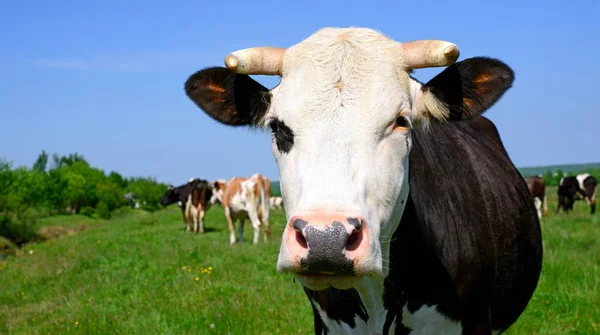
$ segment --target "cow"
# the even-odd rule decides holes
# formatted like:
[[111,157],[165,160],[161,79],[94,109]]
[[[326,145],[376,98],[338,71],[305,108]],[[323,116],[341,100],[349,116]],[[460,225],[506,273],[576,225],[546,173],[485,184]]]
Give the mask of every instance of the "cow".
[[239,220],[239,242],[243,242],[243,228],[245,220],[249,219],[253,227],[253,244],[257,244],[259,239],[260,225],[264,225],[264,238],[265,242],[270,238],[269,212],[269,204],[267,199],[271,190],[271,183],[267,178],[257,173],[248,178],[240,177],[234,177],[225,183],[218,181],[212,183],[216,194],[213,201],[222,203],[230,232],[230,246],[236,243],[235,229],[234,222]]
[[543,213],[548,213],[547,202],[547,198],[545,194],[545,182],[541,176],[530,176],[524,177],[534,202],[538,215],[538,216],[541,221]]
[[[515,72],[500,60],[477,56],[457,62],[458,47],[447,41],[423,40],[401,43],[368,28],[324,28],[290,48],[261,47],[238,50],[226,56],[225,67],[207,67],[191,75],[184,84],[185,93],[204,113],[221,124],[269,131],[272,151],[278,166],[287,221],[284,229],[277,264],[278,272],[293,274],[306,293],[313,309],[315,334],[489,334],[503,332],[515,322],[527,306],[538,284],[543,256],[540,223],[526,183],[507,154],[495,125],[481,114],[497,102],[512,85]],[[425,84],[410,75],[414,68],[448,66]],[[279,85],[270,91],[249,75],[280,75]]]
[[587,173],[577,174],[579,175],[565,177],[560,180],[559,186],[557,191],[558,195],[558,202],[556,212],[558,214],[561,208],[566,212],[573,210],[573,207],[576,200],[585,199],[590,206],[591,214],[595,214],[596,204],[596,194],[598,182],[596,178]]
[[271,209],[272,208],[283,208],[283,198],[281,197],[270,197],[270,201],[269,199]]
[[217,179],[211,183],[213,189],[213,193],[210,202],[213,205],[222,205],[223,192],[227,184],[227,180],[223,179]]
[[204,179],[192,178],[185,184],[174,188],[171,184],[167,191],[160,201],[161,206],[166,206],[175,203],[181,208],[185,225],[186,225],[185,232],[204,233],[204,217],[206,212],[211,206],[210,200],[213,194],[213,189],[210,183]]
[[129,207],[130,206],[133,210],[133,208],[137,208],[136,205],[139,207],[139,204],[134,197],[133,193],[130,192],[130,193],[125,194],[124,197],[125,201]]

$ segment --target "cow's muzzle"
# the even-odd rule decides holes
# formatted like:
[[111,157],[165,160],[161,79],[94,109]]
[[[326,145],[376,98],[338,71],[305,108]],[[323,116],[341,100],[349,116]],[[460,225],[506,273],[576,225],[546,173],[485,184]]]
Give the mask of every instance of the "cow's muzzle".
[[292,217],[285,228],[278,267],[279,271],[296,273],[298,278],[304,281],[333,281],[337,278],[362,275],[360,263],[365,257],[368,250],[369,240],[369,233],[364,219],[360,217],[335,214],[324,214],[319,213]]

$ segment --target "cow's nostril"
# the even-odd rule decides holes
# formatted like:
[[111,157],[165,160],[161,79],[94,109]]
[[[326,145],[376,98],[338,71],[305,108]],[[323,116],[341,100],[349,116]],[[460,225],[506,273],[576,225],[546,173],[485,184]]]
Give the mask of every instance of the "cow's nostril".
[[346,245],[346,250],[350,251],[354,251],[355,250],[359,247],[361,243],[363,238],[363,234],[362,231],[358,230],[354,230],[350,235],[347,240]]
[[306,249],[307,247],[307,243],[305,238],[301,231],[296,231],[295,236],[297,242],[299,246]]
[[353,227],[354,231],[360,231],[362,227],[362,222],[360,219],[356,218],[347,218],[347,221],[349,225]]
[[297,231],[300,232],[306,227],[307,223],[307,222],[301,219],[295,219],[292,223],[293,228]]

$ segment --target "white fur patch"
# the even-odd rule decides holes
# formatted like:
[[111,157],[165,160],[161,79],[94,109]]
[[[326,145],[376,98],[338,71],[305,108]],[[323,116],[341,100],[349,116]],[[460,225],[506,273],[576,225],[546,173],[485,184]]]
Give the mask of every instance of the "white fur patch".
[[538,216],[541,221],[542,217],[542,201],[537,197],[534,198],[534,202],[538,215]]
[[322,320],[325,324],[329,330],[328,334],[334,335],[353,334],[378,334],[369,330],[368,324],[363,321],[357,314],[354,319],[355,327],[353,328],[349,325],[343,322],[339,322],[328,317],[325,311],[323,311],[318,303],[314,302],[314,304]]
[[576,178],[578,182],[579,186],[581,190],[585,191],[584,180],[591,176],[587,173],[583,174],[580,174],[576,176]]
[[409,334],[414,335],[432,335],[441,334],[450,335],[454,334],[459,335],[462,333],[462,326],[459,322],[453,321],[443,315],[437,311],[437,305],[427,306],[424,305],[414,313],[410,313],[405,305],[403,309],[402,322],[404,325],[412,330]]

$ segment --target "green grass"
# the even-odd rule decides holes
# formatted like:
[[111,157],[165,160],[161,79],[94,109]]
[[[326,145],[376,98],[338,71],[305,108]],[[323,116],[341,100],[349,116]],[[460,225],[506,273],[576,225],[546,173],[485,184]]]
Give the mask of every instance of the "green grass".
[[[251,246],[251,227],[246,223],[245,244],[228,246],[228,230],[220,207],[208,211],[205,228],[209,231],[204,235],[184,234],[180,211],[176,208],[150,214],[141,211],[125,212],[109,221],[94,220],[81,216],[62,216],[42,220],[40,226],[85,224],[87,229],[74,235],[26,246],[19,257],[10,256],[0,267],[0,333],[13,334],[192,334],[310,334],[312,330],[312,314],[310,306],[300,287],[292,281],[291,276],[276,273],[275,267],[284,219],[282,212],[274,212],[271,220],[275,238],[269,242]],[[584,203],[578,201],[575,214],[544,217],[543,226],[545,257],[542,277],[532,301],[518,322],[509,330],[508,334],[594,334],[600,332],[599,286],[600,274],[600,252],[598,246],[600,235],[600,215],[591,218]],[[550,198],[550,211],[554,209],[555,197]]]

